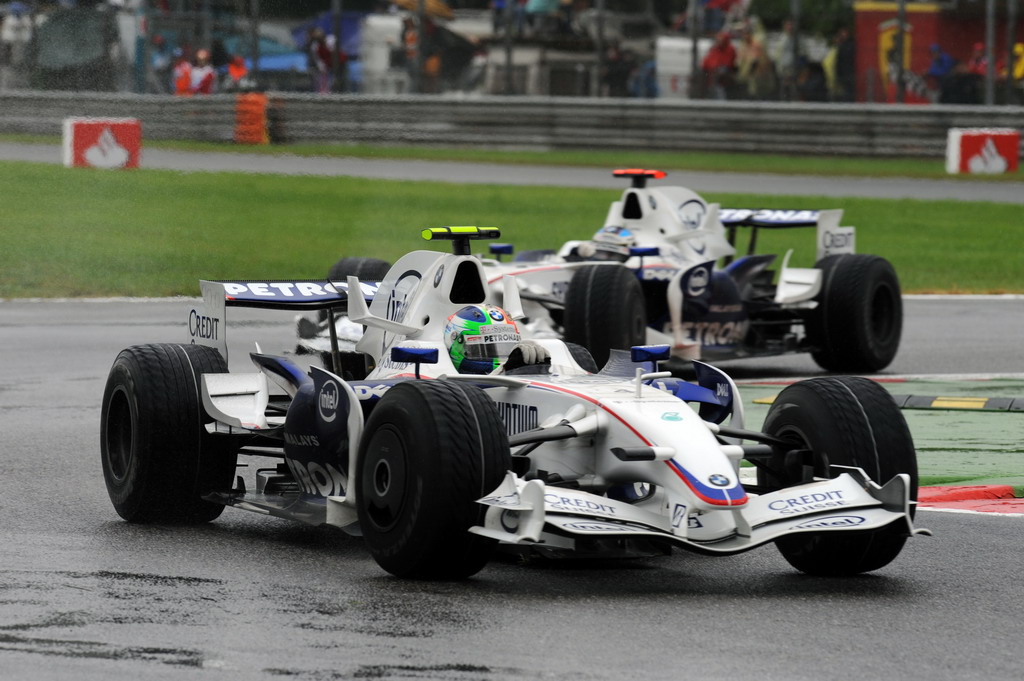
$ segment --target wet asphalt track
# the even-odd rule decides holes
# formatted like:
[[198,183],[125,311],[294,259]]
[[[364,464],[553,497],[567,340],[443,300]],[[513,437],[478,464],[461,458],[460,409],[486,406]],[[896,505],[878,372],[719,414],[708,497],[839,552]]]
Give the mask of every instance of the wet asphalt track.
[[[1016,606],[1024,597],[1019,571],[1024,518],[920,512],[919,521],[937,536],[912,540],[896,562],[876,574],[848,580],[825,580],[797,575],[770,545],[737,557],[713,559],[677,552],[671,557],[573,567],[496,561],[468,583],[406,583],[387,577],[369,558],[360,541],[330,528],[311,528],[232,509],[207,527],[132,526],[117,519],[106,497],[98,457],[100,396],[109,366],[119,349],[133,343],[181,340],[189,300],[165,302],[69,303],[0,302],[0,429],[6,466],[0,508],[0,679],[119,679],[429,679],[491,681],[510,679],[848,679],[946,679],[1015,678],[1019,670]],[[908,338],[894,365],[915,374],[928,354],[948,374],[962,367],[951,344],[932,349],[931,301],[908,301]],[[291,347],[292,324],[238,316],[232,329],[231,365],[244,371],[249,343],[257,338],[265,349]],[[1022,302],[997,300],[972,303],[969,326],[979,335],[992,335]],[[797,376],[816,371],[801,358],[779,359],[772,375]],[[975,357],[970,367],[986,373],[1022,368],[1017,364]],[[736,362],[732,373],[757,378],[766,370]],[[988,349],[1009,353],[1021,337],[1019,331]],[[1018,414],[1010,426],[1024,432]]]
[[[0,679],[414,679],[477,680],[522,679],[948,679],[1015,678],[1020,675],[1019,632],[1014,624],[1024,591],[1019,575],[1024,518],[921,512],[918,523],[936,531],[935,538],[914,539],[896,562],[874,575],[839,581],[804,577],[794,572],[770,546],[733,558],[712,559],[684,554],[623,564],[563,567],[498,560],[467,584],[403,583],[383,575],[356,540],[332,529],[310,528],[229,509],[220,520],[201,528],[143,527],[121,523],[108,503],[98,462],[99,401],[107,371],[118,350],[132,343],[181,340],[188,301],[115,303],[0,303],[0,433],[6,468],[0,502]],[[909,301],[905,341],[892,373],[1024,373],[1019,341],[1024,331],[1024,301]],[[260,339],[265,348],[289,347],[292,327],[254,316],[233,332],[232,367],[240,370],[250,340]],[[791,357],[751,365],[734,362],[725,367],[740,379],[817,373],[809,358]]]

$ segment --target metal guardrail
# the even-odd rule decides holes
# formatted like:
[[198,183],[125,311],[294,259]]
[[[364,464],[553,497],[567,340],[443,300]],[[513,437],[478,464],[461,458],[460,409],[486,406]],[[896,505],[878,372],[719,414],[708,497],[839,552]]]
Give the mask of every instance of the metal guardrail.
[[[434,96],[313,95],[270,92],[269,122],[271,140],[294,142],[408,144],[503,147],[617,149],[683,151],[692,150],[889,157],[944,157],[948,128],[1021,127],[1024,123],[1024,107],[833,104],[510,97],[457,98]],[[236,123],[236,96],[227,94],[199,97],[94,93],[7,91],[0,93],[0,133],[59,134],[65,117],[135,117],[142,121],[144,139],[232,141]]]
[[232,95],[219,95],[200,98],[185,98],[172,96],[65,92],[6,91],[0,94],[0,132],[42,135],[61,135],[63,120],[69,117],[121,118],[137,118],[142,122],[144,139],[172,139],[218,141],[232,141],[236,114],[236,97]]

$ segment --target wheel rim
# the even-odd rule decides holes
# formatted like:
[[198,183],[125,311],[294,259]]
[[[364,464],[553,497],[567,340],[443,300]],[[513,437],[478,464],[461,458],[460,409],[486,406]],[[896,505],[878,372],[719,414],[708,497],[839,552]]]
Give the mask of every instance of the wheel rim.
[[[768,434],[792,444],[793,449],[811,449],[810,441],[803,429],[791,424],[784,424],[783,426],[769,433]],[[784,489],[799,484],[799,481],[795,481],[791,479],[786,475],[787,471],[783,469],[772,471],[772,472],[779,484],[778,489]]]
[[119,482],[125,479],[132,464],[133,454],[133,426],[130,401],[126,392],[123,388],[117,388],[113,393],[108,404],[108,412],[106,426],[106,457],[109,471],[114,479]]
[[381,428],[373,436],[368,444],[362,471],[362,500],[368,519],[377,531],[385,532],[394,528],[399,521],[406,505],[408,488],[407,479],[407,467],[405,445],[399,433],[394,428]]

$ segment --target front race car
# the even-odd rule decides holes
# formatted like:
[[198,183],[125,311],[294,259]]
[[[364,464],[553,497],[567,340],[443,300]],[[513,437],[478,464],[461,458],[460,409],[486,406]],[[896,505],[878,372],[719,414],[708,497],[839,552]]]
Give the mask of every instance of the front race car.
[[[114,361],[104,394],[101,433],[102,470],[115,511],[128,521],[157,523],[208,522],[228,507],[315,525],[330,525],[361,537],[376,562],[392,575],[413,578],[465,578],[483,569],[499,545],[554,556],[616,556],[684,549],[712,555],[730,555],[773,542],[796,569],[813,574],[850,575],[881,568],[896,558],[908,537],[925,532],[912,525],[917,487],[916,454],[900,410],[884,390],[866,378],[830,377],[798,382],[781,391],[760,432],[745,428],[742,402],[730,377],[708,364],[694,361],[694,384],[659,369],[669,352],[668,346],[640,346],[612,353],[599,372],[585,350],[555,338],[530,340],[532,361],[513,366],[512,354],[495,369],[482,373],[459,372],[450,353],[446,322],[464,306],[488,304],[488,268],[469,251],[470,240],[497,237],[497,229],[460,227],[425,230],[426,238],[453,241],[453,253],[414,251],[401,258],[377,283],[365,285],[355,276],[332,282],[256,281],[202,282],[204,304],[187,312],[190,342],[129,346]],[[357,345],[369,369],[362,379],[347,379],[333,367],[301,367],[292,358],[253,351],[251,372],[227,371],[227,313],[234,306],[254,306],[294,312],[323,309],[367,327]],[[522,320],[525,311],[514,276],[505,279],[501,320]]]

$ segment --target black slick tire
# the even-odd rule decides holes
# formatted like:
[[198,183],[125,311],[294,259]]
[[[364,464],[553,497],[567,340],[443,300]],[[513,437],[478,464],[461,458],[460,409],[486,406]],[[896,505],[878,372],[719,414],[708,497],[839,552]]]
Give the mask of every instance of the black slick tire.
[[366,257],[343,257],[337,261],[329,268],[328,275],[329,280],[344,282],[348,276],[356,276],[362,281],[381,281],[390,269],[391,265],[383,260]]
[[[909,474],[911,500],[916,500],[918,487],[916,452],[907,424],[893,398],[875,382],[860,377],[821,377],[798,382],[786,388],[776,398],[765,419],[763,432],[792,442],[800,449],[808,449],[824,457],[829,465],[855,466],[861,468],[878,484],[883,484],[899,473]],[[781,553],[793,567],[808,574],[824,576],[848,576],[878,569],[888,564],[900,553],[907,537],[905,527],[891,525],[871,532],[839,532],[805,533],[786,536],[776,542]],[[777,461],[772,470],[758,469],[758,485],[763,489],[776,490],[800,483]],[[834,478],[837,473],[833,470],[827,473]]]
[[442,381],[409,381],[392,387],[374,409],[367,422],[360,446],[356,479],[356,500],[362,533],[373,558],[384,570],[398,577],[421,579],[462,579],[477,573],[488,561],[497,542],[468,532],[470,527],[482,524],[486,507],[475,502],[497,488],[511,466],[509,444],[495,406],[482,390],[472,385]]
[[219,516],[224,506],[202,499],[206,493],[230,489],[236,467],[237,449],[230,439],[209,434],[204,425],[211,421],[202,408],[199,387],[201,374],[227,372],[226,362],[216,349],[198,345],[153,344],[129,347],[118,355],[110,371],[104,392],[101,420],[101,457],[103,474],[111,501],[120,516],[129,522],[198,523],[210,521]]
[[642,345],[646,338],[646,318],[643,292],[639,281],[631,270],[623,266],[605,265],[588,265],[579,268],[572,277],[565,297],[564,336],[566,342],[578,344],[589,350],[598,366],[604,366],[612,349],[628,349],[635,345]]
[[895,270],[886,259],[873,255],[848,254],[825,257],[816,266],[823,274],[822,290],[817,298],[818,306],[806,317],[806,329],[814,360],[823,368],[830,371],[854,373],[868,373],[882,370],[892,362],[898,350],[901,336],[903,315],[900,286]]
[[[342,283],[346,282],[348,276],[355,276],[361,281],[370,281],[379,282],[385,277],[391,266],[388,262],[380,259],[365,257],[352,256],[340,258],[329,268],[327,276],[330,281]],[[324,310],[318,312],[319,321],[325,321],[328,313]]]

